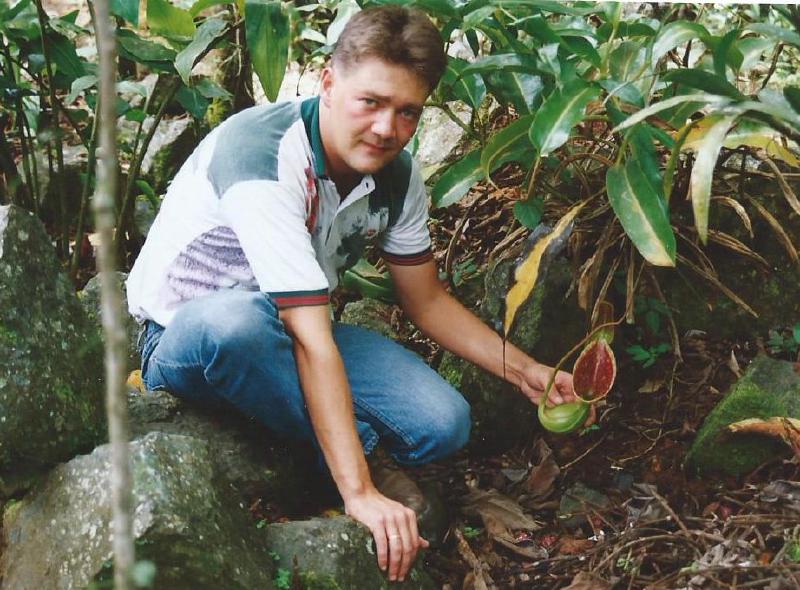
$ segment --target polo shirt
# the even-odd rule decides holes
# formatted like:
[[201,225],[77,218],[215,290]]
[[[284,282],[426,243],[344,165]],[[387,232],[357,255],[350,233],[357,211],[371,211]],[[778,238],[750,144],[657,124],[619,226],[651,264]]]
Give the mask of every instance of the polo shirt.
[[173,179],[126,284],[130,313],[140,321],[152,320],[166,327],[183,303],[222,289],[260,290],[270,295],[279,308],[326,304],[342,273],[358,261],[367,245],[374,242],[391,264],[418,265],[432,259],[427,221],[427,196],[418,166],[405,150],[376,174],[368,175],[343,199],[327,176],[319,127],[319,97],[249,108],[227,119],[201,142]]

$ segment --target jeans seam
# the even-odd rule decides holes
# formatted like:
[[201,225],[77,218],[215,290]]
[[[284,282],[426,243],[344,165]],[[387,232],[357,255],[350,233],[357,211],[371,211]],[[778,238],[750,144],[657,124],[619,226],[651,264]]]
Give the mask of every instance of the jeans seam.
[[[406,446],[410,449],[414,449],[416,445],[413,439],[391,419],[387,416],[361,400],[354,397],[353,403],[363,410],[370,414],[374,418],[378,419],[398,436],[399,436]],[[410,458],[416,459],[416,453],[411,452],[406,455]]]

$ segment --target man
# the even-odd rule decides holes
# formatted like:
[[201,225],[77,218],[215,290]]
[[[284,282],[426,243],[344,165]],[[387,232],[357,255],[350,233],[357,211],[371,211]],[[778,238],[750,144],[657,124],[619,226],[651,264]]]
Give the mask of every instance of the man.
[[[192,401],[227,401],[280,435],[309,440],[319,448],[345,504],[346,513],[367,526],[374,536],[379,564],[391,580],[403,580],[419,549],[428,543],[419,535],[414,511],[380,493],[371,478],[365,458],[379,443],[399,464],[420,464],[449,455],[468,441],[470,409],[464,399],[420,359],[398,345],[368,330],[331,322],[327,298],[344,269],[356,262],[367,242],[379,245],[389,268],[403,309],[422,331],[448,349],[517,385],[534,403],[539,403],[552,372],[509,344],[504,358],[501,338],[442,289],[432,257],[427,226],[427,198],[417,166],[402,149],[412,137],[429,93],[435,88],[447,62],[439,33],[423,13],[396,6],[383,6],[355,14],[341,35],[330,65],[322,72],[320,97],[253,108],[233,116],[204,139],[172,183],[127,284],[131,313],[147,323],[142,357],[144,380],[149,389],[166,389]],[[571,375],[559,371],[550,399],[554,404],[573,399]]]

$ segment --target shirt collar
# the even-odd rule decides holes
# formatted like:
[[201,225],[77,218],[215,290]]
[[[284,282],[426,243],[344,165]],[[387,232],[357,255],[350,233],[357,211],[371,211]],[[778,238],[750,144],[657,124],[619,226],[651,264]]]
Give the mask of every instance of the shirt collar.
[[319,124],[319,96],[305,100],[301,104],[301,115],[314,158],[314,168],[315,174],[318,178],[325,177],[325,163],[324,152]]

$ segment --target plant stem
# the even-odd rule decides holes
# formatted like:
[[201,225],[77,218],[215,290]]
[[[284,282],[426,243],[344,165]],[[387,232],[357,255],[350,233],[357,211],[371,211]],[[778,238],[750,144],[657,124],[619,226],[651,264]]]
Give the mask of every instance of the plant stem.
[[126,336],[123,320],[120,289],[116,281],[113,238],[114,230],[114,197],[116,193],[117,173],[115,64],[116,52],[114,33],[109,12],[108,0],[95,0],[96,21],[95,26],[98,48],[100,82],[99,86],[98,131],[100,152],[97,169],[97,188],[93,202],[95,225],[100,237],[98,264],[101,275],[102,320],[105,338],[106,402],[111,450],[111,468],[110,479],[112,495],[114,570],[114,586],[116,590],[128,590],[132,587],[131,574],[135,559],[132,528],[133,512],[132,479],[130,468],[127,404],[124,386]]
[[157,113],[155,114],[153,122],[144,140],[135,153],[133,162],[129,169],[125,191],[117,220],[117,252],[121,253],[124,242],[123,237],[128,224],[133,202],[132,195],[135,182],[138,177],[144,157],[154,136],[158,126],[166,111],[168,105],[179,88],[179,81],[173,80],[166,93]]
[[70,276],[75,282],[80,263],[82,241],[84,236],[85,218],[86,210],[88,205],[91,186],[91,181],[94,170],[96,158],[96,144],[98,128],[98,121],[100,109],[100,97],[98,96],[90,139],[87,147],[88,151],[88,158],[85,179],[82,188],[81,202],[75,232],[75,246],[70,267]]
[[63,147],[60,140],[59,109],[59,104],[57,99],[51,58],[45,35],[46,28],[49,24],[49,18],[43,8],[41,0],[35,0],[41,33],[42,49],[48,81],[50,109],[55,140],[51,142],[56,154],[57,171],[54,177],[57,192],[59,196],[60,234],[57,241],[59,253],[63,259],[68,256],[68,228],[66,195],[64,181],[64,164]]

